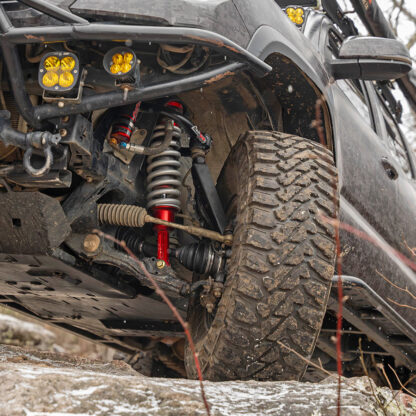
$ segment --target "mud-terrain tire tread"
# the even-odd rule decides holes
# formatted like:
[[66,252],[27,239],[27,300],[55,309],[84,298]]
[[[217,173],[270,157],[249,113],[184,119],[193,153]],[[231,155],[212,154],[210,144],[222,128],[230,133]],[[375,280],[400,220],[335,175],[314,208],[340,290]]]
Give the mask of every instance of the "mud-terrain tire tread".
[[[335,254],[334,228],[319,215],[337,216],[338,201],[336,194],[337,175],[332,153],[316,142],[280,132],[252,131],[241,136],[229,155],[219,178],[217,188],[226,208],[231,195],[237,193],[237,212],[232,256],[228,265],[228,274],[223,295],[211,327],[200,336],[201,315],[190,310],[188,318],[204,377],[214,381],[238,379],[279,380],[298,380],[305,373],[307,363],[289,350],[280,346],[278,341],[308,359],[312,354],[324,317],[334,270]],[[184,358],[189,378],[196,378],[195,363],[188,347]]]

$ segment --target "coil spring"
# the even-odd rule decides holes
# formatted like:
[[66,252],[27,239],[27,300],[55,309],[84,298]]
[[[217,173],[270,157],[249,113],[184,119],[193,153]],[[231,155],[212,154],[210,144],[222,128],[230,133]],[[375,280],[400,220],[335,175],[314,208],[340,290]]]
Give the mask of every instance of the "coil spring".
[[[163,206],[173,207],[180,211],[180,199],[179,201],[181,183],[180,178],[181,174],[179,170],[180,166],[180,159],[181,155],[179,151],[180,147],[180,143],[181,129],[175,124],[171,144],[168,149],[156,155],[147,157],[147,209],[149,210],[154,207]],[[161,144],[166,133],[166,125],[163,120],[155,128],[151,140],[150,146],[155,147]]]

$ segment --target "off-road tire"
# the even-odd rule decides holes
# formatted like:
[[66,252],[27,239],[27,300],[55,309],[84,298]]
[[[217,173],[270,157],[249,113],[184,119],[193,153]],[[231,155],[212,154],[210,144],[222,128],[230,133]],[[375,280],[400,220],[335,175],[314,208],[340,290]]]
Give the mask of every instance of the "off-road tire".
[[[323,217],[337,215],[337,197],[333,195],[338,181],[332,153],[321,145],[306,139],[278,132],[254,131],[241,136],[226,161],[218,181],[217,188],[229,216],[235,220],[234,241],[223,294],[211,323],[207,325],[206,312],[199,304],[197,295],[190,301],[188,319],[204,377],[214,381],[241,379],[274,380],[299,380],[308,366],[293,351],[308,359],[312,355],[326,309],[334,268],[336,247],[334,229]],[[195,362],[188,346],[185,355],[185,364],[189,378],[196,378]]]

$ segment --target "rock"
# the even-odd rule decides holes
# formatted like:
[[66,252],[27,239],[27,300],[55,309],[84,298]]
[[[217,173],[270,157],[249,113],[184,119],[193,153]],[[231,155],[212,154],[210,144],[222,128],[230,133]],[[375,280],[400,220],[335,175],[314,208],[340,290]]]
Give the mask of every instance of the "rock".
[[[29,320],[24,316],[19,315],[15,317],[15,312],[12,312],[0,305],[0,344],[10,345],[24,347],[28,347],[42,351],[51,351],[65,353],[71,353],[86,356],[92,359],[97,359],[105,361],[112,360],[116,351],[106,346],[81,338],[76,335],[62,329],[42,323],[38,324],[34,319]],[[126,358],[126,354],[119,354],[120,357]]]
[[4,314],[0,314],[0,344],[5,344],[25,347],[34,347],[46,350],[51,348],[56,339],[55,334],[38,324],[21,320],[9,315]]
[[[105,363],[63,354],[33,351],[15,347],[0,346],[0,416],[54,416],[58,415],[129,416],[147,415],[168,416],[194,416],[206,414],[201,398],[198,382],[189,380],[148,378],[137,373],[123,362],[116,361]],[[244,382],[204,383],[212,415],[252,415],[329,416],[336,415],[337,401],[337,379],[331,377],[318,384],[293,382]],[[341,416],[364,416],[377,415],[381,416],[416,415],[416,401],[409,396],[399,393],[394,400],[395,393],[385,388],[378,388],[366,378],[343,379]],[[385,412],[381,408],[380,403],[385,407]]]

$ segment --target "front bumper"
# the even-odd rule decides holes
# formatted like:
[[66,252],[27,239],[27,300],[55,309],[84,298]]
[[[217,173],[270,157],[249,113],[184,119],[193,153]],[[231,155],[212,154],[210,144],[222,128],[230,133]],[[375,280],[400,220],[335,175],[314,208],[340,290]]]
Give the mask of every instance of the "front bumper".
[[[258,76],[264,76],[272,69],[269,65],[232,41],[218,34],[201,29],[182,27],[170,27],[123,25],[91,23],[80,17],[41,0],[23,0],[24,3],[63,22],[63,26],[43,26],[15,28],[10,21],[2,5],[0,3],[0,40],[4,60],[8,70],[10,83],[19,111],[28,123],[35,128],[42,128],[43,121],[56,117],[93,111],[103,108],[115,107],[147,100],[156,99],[167,95],[176,94],[205,86],[224,77],[233,75],[238,71],[247,70]],[[33,106],[24,87],[23,71],[17,49],[18,44],[57,42],[72,40],[94,40],[109,41],[123,39],[143,43],[170,43],[179,45],[192,44],[208,47],[224,56],[224,64],[185,77],[177,76],[169,81],[151,85],[139,85],[126,93],[120,89],[104,93],[99,93],[83,97],[79,103],[66,104],[62,109],[55,104],[45,104]]]

